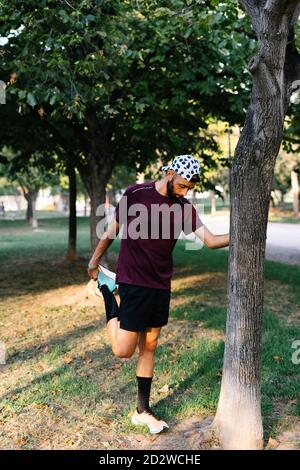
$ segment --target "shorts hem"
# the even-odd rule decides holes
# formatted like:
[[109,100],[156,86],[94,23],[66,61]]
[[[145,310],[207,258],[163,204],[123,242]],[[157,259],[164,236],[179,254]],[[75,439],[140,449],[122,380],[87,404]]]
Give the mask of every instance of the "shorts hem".
[[130,327],[129,325],[125,325],[120,322],[120,329],[122,329],[128,331],[135,332],[139,333],[144,332],[148,329],[146,328],[162,328],[162,327],[167,325],[168,323],[168,322],[158,325],[148,325],[144,327]]

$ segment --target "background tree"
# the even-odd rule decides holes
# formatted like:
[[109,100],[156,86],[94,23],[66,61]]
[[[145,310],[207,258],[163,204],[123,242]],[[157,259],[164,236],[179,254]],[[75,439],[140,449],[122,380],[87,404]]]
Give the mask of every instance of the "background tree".
[[276,162],[274,175],[274,179],[273,190],[280,192],[280,199],[279,206],[281,209],[285,209],[285,205],[284,196],[290,191],[292,192],[293,204],[293,214],[295,218],[298,218],[299,208],[299,194],[298,173],[298,169],[300,165],[300,159],[298,153],[288,153],[282,149],[281,149]]
[[214,1],[186,2],[182,0],[129,2],[105,1],[98,2],[83,0],[74,5],[48,0],[42,1],[36,9],[36,1],[19,2],[12,0],[1,3],[0,35],[9,39],[2,47],[2,75],[16,73],[16,78],[7,89],[7,95],[14,94],[27,112],[42,110],[40,124],[51,133],[56,141],[74,160],[91,200],[91,232],[92,246],[96,243],[96,208],[104,200],[106,187],[115,165],[126,161],[126,165],[141,170],[157,157],[167,161],[176,154],[189,152],[204,158],[209,166],[207,149],[216,148],[215,141],[203,133],[199,138],[199,130],[207,128],[207,117],[213,114],[234,122],[240,119],[245,103],[248,79],[243,65],[253,41],[247,35],[248,21],[240,22],[236,2],[230,1],[225,4]]
[[38,227],[38,221],[36,213],[36,202],[39,191],[44,188],[54,183],[56,176],[40,164],[44,160],[45,156],[38,153],[33,154],[26,160],[26,164],[25,166],[21,154],[13,155],[10,149],[4,148],[2,151],[2,157],[6,155],[6,163],[0,163],[0,174],[5,177],[8,181],[17,183],[21,190],[23,195],[27,202],[26,219],[33,229]]

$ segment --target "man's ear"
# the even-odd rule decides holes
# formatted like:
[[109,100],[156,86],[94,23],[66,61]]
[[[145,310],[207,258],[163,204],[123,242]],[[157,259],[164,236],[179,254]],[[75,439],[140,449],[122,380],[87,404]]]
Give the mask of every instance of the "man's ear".
[[166,175],[169,181],[171,181],[175,173],[175,171],[171,169],[167,171]]

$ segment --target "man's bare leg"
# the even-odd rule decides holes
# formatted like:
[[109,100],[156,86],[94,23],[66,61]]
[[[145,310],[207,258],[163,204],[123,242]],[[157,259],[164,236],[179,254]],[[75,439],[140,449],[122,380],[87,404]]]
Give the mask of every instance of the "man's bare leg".
[[137,409],[132,418],[134,424],[141,423],[140,419],[145,424],[149,424],[153,432],[152,426],[159,432],[168,425],[155,417],[150,410],[149,401],[154,368],[154,356],[161,328],[148,328],[146,332],[140,333],[138,341],[139,353],[136,376],[138,387],[138,402]]
[[133,354],[136,348],[139,333],[130,331],[124,330],[120,328],[120,323],[116,317],[108,321],[107,325],[107,329],[109,338],[113,353],[118,357],[125,358],[130,358]]
[[139,350],[139,354],[137,367],[137,371],[136,375],[142,377],[152,377],[154,368],[154,356],[158,341],[159,333],[160,335],[161,328],[148,328],[146,332],[140,333],[138,344]]

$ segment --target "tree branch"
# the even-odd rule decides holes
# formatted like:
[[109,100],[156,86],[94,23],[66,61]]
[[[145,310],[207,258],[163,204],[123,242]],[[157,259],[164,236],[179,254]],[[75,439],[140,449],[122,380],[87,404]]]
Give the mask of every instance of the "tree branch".
[[252,22],[253,27],[258,37],[259,34],[260,26],[260,9],[257,1],[253,0],[239,0],[242,9],[247,13],[250,18]]
[[296,144],[300,144],[300,139],[295,138],[290,136],[286,134],[283,135],[283,140],[288,142]]

